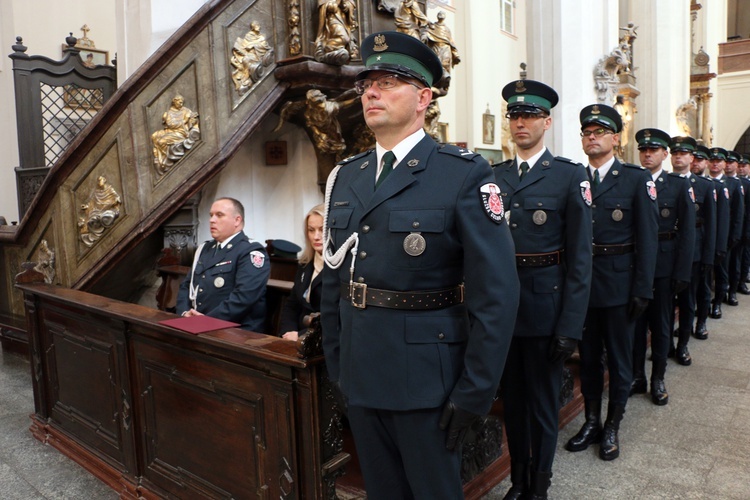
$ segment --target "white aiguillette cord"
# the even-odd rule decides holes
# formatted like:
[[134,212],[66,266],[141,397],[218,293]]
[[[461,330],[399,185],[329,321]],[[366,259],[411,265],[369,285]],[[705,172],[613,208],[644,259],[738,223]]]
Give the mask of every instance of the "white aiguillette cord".
[[333,269],[338,269],[343,263],[345,259],[347,251],[351,248],[352,259],[350,269],[350,283],[353,276],[355,260],[358,247],[358,233],[354,232],[349,236],[335,253],[331,251],[332,243],[328,226],[328,215],[330,211],[330,199],[332,190],[339,170],[342,165],[337,165],[330,174],[326,184],[325,199],[325,209],[323,225],[324,234],[323,235],[324,246],[323,257],[327,266]]
[[206,243],[207,242],[203,242],[197,249],[194,258],[191,273],[190,283],[189,290],[189,297],[192,304],[192,308],[197,310],[197,306],[196,302],[198,290],[198,286],[193,286],[193,279],[195,272],[196,267],[200,257],[202,250]]

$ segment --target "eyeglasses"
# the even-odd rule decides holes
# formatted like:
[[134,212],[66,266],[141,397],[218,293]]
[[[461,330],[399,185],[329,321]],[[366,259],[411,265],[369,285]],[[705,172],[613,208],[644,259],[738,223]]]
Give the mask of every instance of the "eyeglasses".
[[599,128],[591,130],[585,130],[580,133],[581,138],[593,136],[597,138],[601,138],[605,135],[615,133],[610,130],[603,128]]
[[386,91],[396,88],[399,82],[403,82],[412,85],[418,89],[423,88],[416,84],[396,74],[387,74],[374,79],[363,79],[355,82],[355,90],[357,94],[361,95],[368,91],[372,87],[373,83],[377,83],[378,89]]
[[529,112],[511,113],[510,112],[505,114],[505,117],[511,121],[513,121],[521,119],[525,121],[541,118],[544,118],[549,115],[542,113],[533,113]]

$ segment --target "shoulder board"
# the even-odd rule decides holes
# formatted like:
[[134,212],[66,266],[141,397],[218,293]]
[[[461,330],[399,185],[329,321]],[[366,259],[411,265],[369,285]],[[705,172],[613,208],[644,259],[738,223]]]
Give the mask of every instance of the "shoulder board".
[[459,148],[458,146],[451,144],[444,144],[438,146],[438,152],[441,153],[448,154],[470,161],[478,156],[482,156],[471,150],[464,148]]
[[629,163],[622,163],[623,166],[630,168],[641,170],[646,170],[644,167],[637,165]]
[[255,250],[259,249],[265,251],[263,252],[267,252],[264,246],[259,242],[251,240],[252,239],[247,238],[247,239],[241,241],[245,241],[249,243],[250,247],[250,249]]
[[558,161],[575,165],[581,165],[583,164],[579,163],[567,158],[559,156],[554,156],[555,160]]
[[499,163],[495,164],[491,164],[493,168],[506,168],[511,166],[513,161],[513,159],[509,159]]
[[368,150],[363,152],[346,158],[338,162],[337,164],[342,165],[344,165],[355,160],[371,153],[375,149],[370,149]]

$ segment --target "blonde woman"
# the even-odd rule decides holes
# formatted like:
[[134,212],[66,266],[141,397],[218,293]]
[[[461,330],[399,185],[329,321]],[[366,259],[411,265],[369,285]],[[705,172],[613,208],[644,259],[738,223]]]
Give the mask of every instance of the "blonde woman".
[[323,227],[324,205],[320,204],[312,208],[305,217],[304,226],[306,236],[305,243],[305,248],[299,260],[300,266],[295,277],[294,284],[290,296],[286,301],[282,310],[279,328],[282,338],[293,341],[297,341],[299,329],[303,328],[302,322],[304,317],[312,312],[320,312],[321,286],[321,272],[324,264],[322,256],[323,246]]

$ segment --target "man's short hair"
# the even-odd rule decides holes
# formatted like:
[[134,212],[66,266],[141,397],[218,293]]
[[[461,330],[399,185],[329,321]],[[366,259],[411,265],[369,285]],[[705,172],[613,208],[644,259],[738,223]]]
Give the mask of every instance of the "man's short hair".
[[245,213],[243,204],[238,200],[234,198],[228,197],[222,197],[215,200],[215,201],[226,200],[230,202],[233,206],[236,213],[240,215],[243,223],[245,219]]

